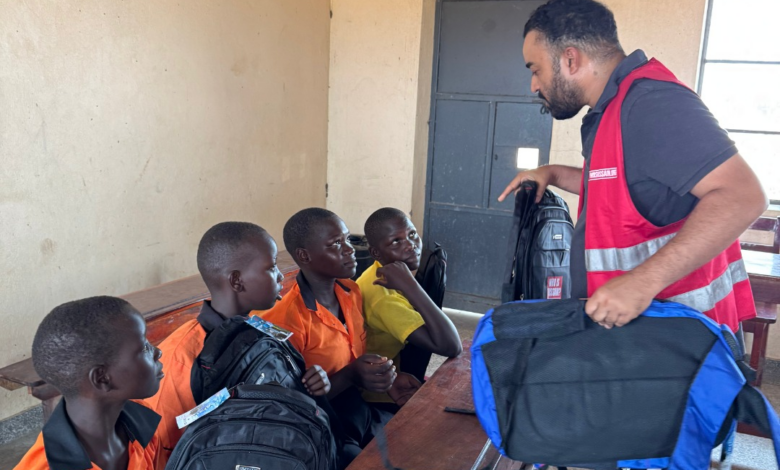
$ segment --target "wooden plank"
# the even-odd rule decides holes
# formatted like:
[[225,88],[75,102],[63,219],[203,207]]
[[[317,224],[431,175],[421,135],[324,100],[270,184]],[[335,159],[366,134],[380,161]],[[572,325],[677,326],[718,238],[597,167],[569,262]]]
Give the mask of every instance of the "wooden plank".
[[[210,295],[200,276],[191,276],[182,279],[121,296],[139,310],[147,322],[147,335],[152,344],[158,345],[174,330],[187,321],[196,318],[202,304]],[[24,360],[0,369],[0,386],[11,391],[26,386],[35,395],[34,390],[46,384],[34,370],[31,357]],[[298,272],[298,267],[287,252],[283,251],[278,254],[277,264],[284,277],[282,294],[286,294],[293,285]]]
[[756,302],[757,317],[744,323],[751,322],[765,323],[772,324],[776,323],[778,314],[778,310],[780,310],[780,304],[774,303],[760,302]]
[[748,230],[775,232],[778,230],[778,218],[773,217],[761,216],[752,223],[748,228]]
[[8,366],[0,370],[0,386],[8,390],[14,390],[25,386],[38,384],[42,382],[32,367],[32,360],[29,358]]
[[[470,342],[465,342],[463,354],[456,358],[447,360],[384,428],[387,436],[389,457],[393,466],[405,469],[445,470],[470,469],[477,459],[487,440],[476,416],[444,412],[445,407],[474,409],[471,393],[471,363],[469,350]],[[347,470],[385,470],[375,438],[349,466]],[[496,451],[492,449],[487,454],[479,467],[493,468],[498,459]],[[519,468],[520,464],[502,458],[502,463],[497,467],[502,469]]]
[[745,262],[747,272],[752,277],[761,278],[780,279],[780,255],[753,251],[743,250],[742,255]]
[[777,254],[743,250],[742,254],[744,259],[755,301],[760,302],[780,304],[780,255]]

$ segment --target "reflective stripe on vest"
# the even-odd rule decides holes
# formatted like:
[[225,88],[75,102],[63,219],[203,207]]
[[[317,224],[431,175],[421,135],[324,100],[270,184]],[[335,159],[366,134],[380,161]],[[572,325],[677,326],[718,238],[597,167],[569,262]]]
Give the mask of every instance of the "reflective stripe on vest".
[[674,237],[677,233],[674,233],[658,238],[646,241],[630,247],[622,248],[586,249],[585,254],[586,271],[590,272],[607,271],[630,271],[643,263],[654,254]]
[[703,312],[713,309],[718,302],[726,297],[732,292],[734,284],[747,280],[748,276],[743,260],[740,259],[729,264],[727,270],[721,275],[713,280],[709,285],[681,294],[671,297],[667,300],[683,304]]
[[[586,271],[591,272],[609,272],[620,271],[627,272],[632,270],[643,263],[657,252],[677,234],[673,233],[629,247],[622,248],[590,249],[585,252]],[[683,304],[703,312],[713,309],[717,303],[732,292],[734,284],[749,279],[743,259],[740,259],[729,264],[727,270],[707,285],[666,299],[675,302]]]

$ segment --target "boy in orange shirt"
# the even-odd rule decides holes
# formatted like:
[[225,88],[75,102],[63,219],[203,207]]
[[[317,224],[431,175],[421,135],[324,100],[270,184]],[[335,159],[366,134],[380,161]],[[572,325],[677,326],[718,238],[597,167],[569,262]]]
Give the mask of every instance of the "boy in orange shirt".
[[[158,456],[157,469],[163,469],[175,447],[185,430],[177,427],[176,417],[197,406],[191,386],[191,373],[193,365],[201,352],[207,335],[227,320],[238,315],[247,316],[252,310],[266,310],[274,305],[282,288],[281,282],[283,278],[276,265],[277,247],[272,237],[263,229],[255,224],[243,222],[224,222],[214,226],[205,233],[199,244],[197,256],[198,269],[212,296],[212,301],[205,301],[197,318],[182,325],[160,344],[167,377],[161,383],[159,392],[148,401],[151,407],[163,417],[158,431],[162,448]],[[330,386],[327,376],[320,366],[310,365],[303,379],[308,392],[315,396],[326,395]]]
[[391,388],[396,376],[392,360],[373,354],[364,354],[366,335],[363,323],[361,294],[357,284],[348,279],[354,275],[357,267],[354,250],[347,239],[349,232],[343,221],[332,212],[318,208],[310,208],[298,212],[289,219],[284,228],[284,245],[300,268],[295,287],[272,309],[261,314],[263,318],[294,333],[288,340],[302,353],[307,365],[321,364],[329,376],[332,384],[328,397],[342,424],[346,435],[356,441],[359,448],[353,450],[353,456],[372,439],[375,433],[392,416],[366,404],[361,397],[358,387],[377,392],[385,392]]
[[111,470],[153,470],[158,445],[155,433],[160,417],[143,405],[130,401],[147,398],[157,392],[163,374],[159,351],[146,340],[146,323],[136,309],[123,299],[101,296],[66,303],[54,309],[41,322],[34,338],[32,356],[35,369],[42,379],[59,390],[63,396],[35,443],[17,466],[15,470],[76,469]]

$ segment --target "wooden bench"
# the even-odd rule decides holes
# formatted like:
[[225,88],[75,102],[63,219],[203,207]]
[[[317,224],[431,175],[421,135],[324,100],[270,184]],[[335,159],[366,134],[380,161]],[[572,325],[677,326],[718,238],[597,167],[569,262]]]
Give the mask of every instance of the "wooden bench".
[[[151,343],[157,345],[177,328],[187,321],[197,317],[203,301],[210,298],[209,292],[199,275],[189,277],[156,286],[136,292],[121,296],[141,312],[147,323],[147,336]],[[44,420],[46,420],[60,399],[60,392],[42,380],[34,370],[31,357],[24,360],[0,369],[0,386],[11,391],[27,386],[28,393],[41,400],[43,406]],[[277,264],[284,277],[282,294],[288,292],[294,284],[295,277],[298,272],[298,267],[287,252],[279,252]]]

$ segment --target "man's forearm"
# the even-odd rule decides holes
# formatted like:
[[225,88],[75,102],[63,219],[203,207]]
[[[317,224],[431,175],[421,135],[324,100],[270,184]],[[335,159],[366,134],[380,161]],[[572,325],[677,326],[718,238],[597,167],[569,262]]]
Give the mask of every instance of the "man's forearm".
[[555,164],[557,165],[547,165],[551,172],[551,177],[550,184],[573,194],[580,194],[580,188],[583,168],[579,168]]
[[762,205],[758,196],[751,197],[746,199],[736,191],[724,189],[708,193],[699,202],[675,237],[647,261],[632,271],[631,275],[643,280],[654,296],[671,284],[687,275],[712,259],[735,241],[766,208],[765,199]]

